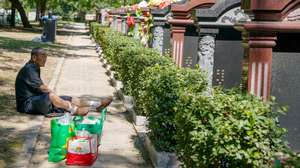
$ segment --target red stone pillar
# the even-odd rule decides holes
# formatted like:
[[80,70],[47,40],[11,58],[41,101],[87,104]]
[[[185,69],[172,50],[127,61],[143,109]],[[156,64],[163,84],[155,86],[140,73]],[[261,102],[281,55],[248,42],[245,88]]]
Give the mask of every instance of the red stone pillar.
[[272,52],[273,48],[276,44],[275,42],[276,38],[275,34],[274,36],[251,36],[250,35],[248,45],[249,43],[249,58],[248,79],[248,92],[262,98],[266,100],[270,97],[271,79],[272,57]]
[[145,28],[144,30],[145,22],[145,18],[143,17],[139,20],[141,20],[141,24],[142,32],[145,33]]
[[175,63],[180,67],[182,67],[183,59],[183,50],[184,40],[184,36],[186,29],[185,27],[174,26],[173,28],[172,26],[172,57]]
[[122,32],[122,20],[121,16],[118,16],[117,19],[117,30],[118,32]]
[[109,13],[107,17],[108,21],[107,19],[109,25],[111,29],[113,29],[113,25],[114,21],[113,16],[110,14]]
[[208,8],[212,6],[215,2],[215,0],[188,0],[190,1],[186,1],[183,3],[175,3],[171,5],[172,18],[168,19],[169,24],[170,23],[172,31],[172,53],[172,57],[178,66],[181,67],[183,66],[184,46],[184,36],[186,29],[187,25],[192,25],[194,24],[194,20],[192,18],[192,11],[196,8],[202,8],[200,7]]
[[172,57],[175,63],[180,67],[184,66],[183,65],[184,49],[184,43],[185,33],[187,25],[189,25],[193,24],[193,20],[189,19],[171,19],[167,21],[171,24],[171,40],[172,46],[171,51]]

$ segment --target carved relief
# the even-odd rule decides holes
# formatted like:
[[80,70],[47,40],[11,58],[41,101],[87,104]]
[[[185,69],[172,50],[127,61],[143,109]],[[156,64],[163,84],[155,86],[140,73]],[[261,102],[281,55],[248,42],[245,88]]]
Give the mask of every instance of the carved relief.
[[287,21],[291,22],[300,21],[300,8],[299,8],[295,10],[289,14],[288,15],[283,21]]
[[139,39],[140,38],[139,33],[139,23],[136,23],[134,29],[134,39]]
[[199,47],[198,51],[199,63],[201,69],[207,72],[208,81],[208,85],[211,86],[212,86],[213,71],[214,61],[215,42],[215,37],[209,35],[205,35],[199,38]]
[[162,54],[163,52],[163,38],[164,30],[162,26],[157,26],[153,28],[153,42],[152,47],[156,49]]
[[238,22],[242,22],[251,21],[250,17],[246,14],[244,12],[240,7],[236,7],[238,8],[234,8],[230,10],[221,16],[219,20],[217,22],[221,23],[225,23],[234,24]]
[[125,20],[122,20],[122,33],[125,34],[126,34],[126,24]]

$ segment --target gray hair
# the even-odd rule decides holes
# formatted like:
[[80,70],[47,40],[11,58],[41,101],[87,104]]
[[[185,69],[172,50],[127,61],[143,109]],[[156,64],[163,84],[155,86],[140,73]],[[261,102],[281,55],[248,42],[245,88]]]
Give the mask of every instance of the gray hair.
[[34,56],[38,56],[38,55],[46,53],[44,52],[46,51],[42,48],[38,47],[37,48],[33,48],[31,52],[31,58]]

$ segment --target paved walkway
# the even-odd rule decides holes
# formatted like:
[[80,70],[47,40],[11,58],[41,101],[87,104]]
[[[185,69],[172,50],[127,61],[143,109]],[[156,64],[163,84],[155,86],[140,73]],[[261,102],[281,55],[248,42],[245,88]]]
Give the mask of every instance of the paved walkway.
[[[87,35],[80,34],[77,32],[86,32],[83,25],[78,24],[73,26],[76,30],[77,33],[70,37],[68,50],[66,50],[66,57],[62,69],[61,74],[55,89],[57,94],[62,95],[69,95],[79,97],[83,97],[91,99],[98,99],[103,96],[113,95],[114,88],[109,85],[108,78],[105,74],[105,70],[99,60],[95,51],[95,47]],[[135,147],[136,135],[133,126],[126,119],[123,106],[115,100],[110,107],[104,126],[102,144],[99,149],[98,161],[91,167],[100,168],[139,168],[151,167],[143,159],[139,150]],[[39,168],[66,167],[63,161],[62,162],[55,164],[47,162],[47,153],[49,148],[50,138],[50,119],[45,119],[43,126],[40,132],[35,150],[29,166],[31,168]],[[93,115],[100,115],[94,113]]]

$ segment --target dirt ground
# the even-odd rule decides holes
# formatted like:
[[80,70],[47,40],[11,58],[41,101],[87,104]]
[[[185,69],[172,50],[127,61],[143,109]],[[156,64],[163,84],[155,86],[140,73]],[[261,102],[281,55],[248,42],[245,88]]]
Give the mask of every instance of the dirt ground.
[[44,83],[48,83],[51,79],[53,73],[57,63],[58,57],[62,57],[65,49],[68,47],[66,44],[69,33],[59,29],[59,34],[57,37],[57,43],[55,44],[36,43],[31,41],[34,37],[39,37],[41,33],[40,30],[36,29],[29,30],[0,28],[0,136],[0,168],[5,167],[9,167],[10,163],[12,163],[22,148],[24,135],[22,133],[26,131],[26,124],[35,116],[21,114],[16,112],[15,95],[15,88],[14,90],[15,79],[18,71],[30,58],[30,52],[33,47],[42,47],[46,49],[48,56],[46,67],[41,69],[41,73]]

